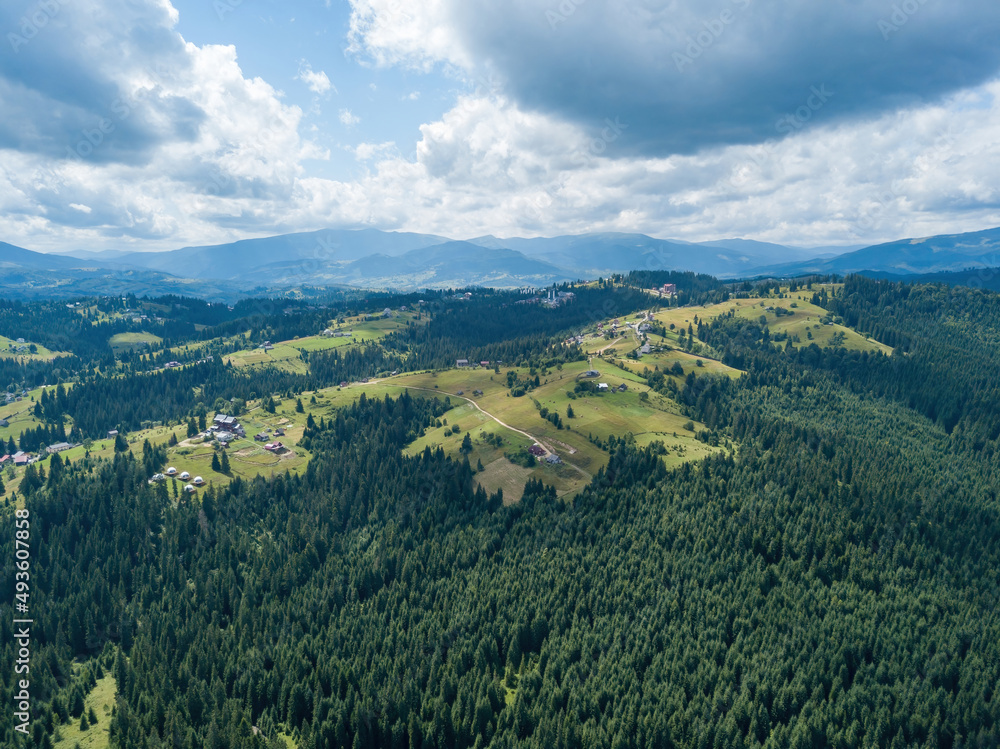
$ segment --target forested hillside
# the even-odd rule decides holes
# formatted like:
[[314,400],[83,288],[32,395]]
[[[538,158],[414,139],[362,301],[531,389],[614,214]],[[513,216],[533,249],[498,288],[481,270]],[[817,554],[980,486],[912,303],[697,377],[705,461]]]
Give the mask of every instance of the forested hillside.
[[[433,449],[405,458],[402,449],[446,411],[442,398],[367,398],[309,425],[305,435],[314,457],[303,474],[235,481],[192,500],[148,483],[149,466],[125,452],[109,462],[55,460],[26,490],[25,506],[32,514],[35,722],[30,747],[47,747],[66,713],[106,670],[120,690],[110,722],[112,747],[224,748],[331,747],[987,747],[1000,745],[1000,537],[995,360],[1000,303],[989,293],[849,279],[844,287],[816,299],[834,315],[897,349],[892,356],[775,344],[765,324],[726,315],[698,326],[697,337],[746,375],[734,378],[688,372],[676,396],[686,413],[708,425],[707,442],[733,441],[737,449],[668,471],[658,442],[640,450],[628,436],[610,440],[610,461],[571,503],[534,480],[514,506],[475,487],[473,467]],[[567,311],[544,327],[465,327],[485,310],[471,307],[440,316],[436,325],[399,334],[416,362],[433,362],[463,352],[543,358],[545,336],[581,324],[591,306]],[[4,533],[0,633],[3,661],[12,662],[13,541]],[[335,377],[354,355],[314,356],[312,376]],[[212,378],[222,393],[232,372],[219,367],[173,377]],[[12,727],[4,723],[0,740],[14,747]],[[13,690],[9,668],[2,675],[5,699]],[[403,356],[389,343],[377,356]],[[90,659],[74,676],[72,659]]]

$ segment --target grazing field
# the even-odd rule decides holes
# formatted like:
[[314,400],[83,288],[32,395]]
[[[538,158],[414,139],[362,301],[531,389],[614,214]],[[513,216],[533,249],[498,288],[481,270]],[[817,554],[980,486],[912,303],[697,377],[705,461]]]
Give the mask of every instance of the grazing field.
[[304,373],[309,369],[302,355],[317,352],[355,345],[361,345],[378,340],[408,324],[421,324],[426,318],[417,319],[416,313],[400,313],[396,317],[365,321],[352,318],[346,320],[341,324],[331,324],[330,329],[334,331],[351,333],[350,337],[328,337],[321,335],[309,336],[281,342],[274,342],[269,350],[259,347],[238,351],[226,356],[224,361],[238,367],[267,365],[298,373]]
[[158,343],[162,343],[162,338],[150,333],[142,332],[130,332],[117,334],[109,340],[109,344],[116,354],[125,351],[141,351],[147,349],[150,344]]
[[[38,344],[28,341],[19,344],[16,339],[0,336],[0,358],[28,361],[51,361],[57,358],[71,356],[69,352],[52,351]],[[16,347],[13,351],[10,346]],[[30,349],[33,345],[34,350]]]
[[[451,397],[454,408],[444,415],[441,426],[428,430],[408,447],[408,454],[416,454],[428,446],[440,446],[449,454],[461,458],[460,447],[467,432],[473,447],[468,459],[475,468],[480,461],[485,469],[476,479],[490,491],[503,486],[506,498],[516,476],[523,490],[523,479],[536,478],[555,487],[559,496],[572,497],[607,463],[608,453],[602,448],[610,437],[633,437],[638,444],[663,443],[668,451],[663,460],[670,466],[701,458],[720,450],[696,440],[695,433],[705,425],[691,424],[673,401],[650,390],[640,375],[596,359],[591,365],[581,361],[539,375],[541,385],[522,397],[511,397],[507,382],[508,370],[526,378],[530,373],[521,369],[503,369],[500,375],[489,369],[458,369],[435,372],[410,373],[367,384],[355,384],[329,395],[331,409],[356,399],[363,391],[370,397],[396,396],[405,387],[415,395]],[[548,452],[558,455],[562,463],[551,465],[539,459],[534,467],[514,471],[495,464],[503,455],[521,453],[537,441]],[[569,395],[590,365],[601,374],[594,382],[606,382],[614,392],[573,397]],[[563,423],[562,430],[541,416],[540,408],[559,413]],[[501,437],[503,445],[498,449],[494,435]],[[624,393],[616,390],[624,383],[628,388]],[[452,430],[456,423],[461,428],[457,434]],[[568,409],[573,408],[574,418],[568,417]]]
[[[776,296],[735,299],[719,304],[706,307],[687,307],[662,310],[655,313],[655,319],[668,327],[667,339],[651,335],[650,342],[664,341],[669,345],[677,345],[679,338],[669,327],[672,323],[677,331],[691,327],[697,330],[696,318],[701,321],[708,321],[729,313],[749,319],[765,319],[772,336],[784,333],[788,335],[796,348],[814,343],[822,347],[833,345],[839,345],[851,350],[893,353],[891,348],[861,335],[848,327],[832,322],[824,322],[828,317],[827,311],[811,302],[814,291],[819,291],[821,285],[816,285],[814,290],[791,292],[784,290],[785,298]],[[827,291],[838,287],[826,284]],[[775,344],[784,346],[784,340]]]

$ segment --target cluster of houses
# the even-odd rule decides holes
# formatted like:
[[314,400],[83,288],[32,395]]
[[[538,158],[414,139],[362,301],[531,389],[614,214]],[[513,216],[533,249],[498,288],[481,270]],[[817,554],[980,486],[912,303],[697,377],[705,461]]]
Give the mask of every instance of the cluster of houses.
[[[536,294],[530,298],[517,301],[514,303],[518,305],[533,304],[540,304],[547,307],[554,308],[566,304],[575,300],[575,293],[551,289],[546,292],[544,298]],[[534,289],[527,288],[520,291],[523,293],[530,293],[534,294]]]
[[8,343],[8,351],[12,353],[23,353],[27,352],[30,353],[31,344],[26,343],[25,338],[17,338],[15,342]]
[[28,397],[28,390],[22,390],[21,394],[8,392],[5,395],[6,403],[9,404],[15,402],[21,401],[23,398]]
[[598,383],[597,387],[599,392],[625,392],[629,389],[626,383],[622,383],[616,388],[612,388],[606,383]]
[[[254,440],[260,442],[268,442],[272,438],[271,433],[271,429],[268,429],[254,436]],[[273,433],[273,436],[277,437],[286,435],[284,429],[280,428],[276,428]]]
[[217,414],[214,418],[213,423],[208,430],[208,434],[224,445],[226,445],[238,438],[245,438],[246,434],[245,430],[236,417],[223,414]]
[[575,298],[575,293],[563,291],[555,291],[554,289],[549,291],[546,299],[541,302],[545,306],[554,308],[572,302]]
[[[473,362],[471,365],[469,359],[456,359],[456,367],[461,368],[472,368],[481,367],[485,369],[491,366],[492,362],[488,360],[482,360],[477,364]],[[497,366],[503,362],[497,361]]]
[[23,467],[35,462],[39,459],[37,456],[26,453],[22,451],[18,451],[12,455],[8,454],[0,457],[0,467],[11,465],[18,467]]
[[563,463],[561,459],[556,453],[549,453],[540,445],[536,443],[531,446],[528,450],[530,454],[538,458],[544,459],[549,465],[555,465]]
[[323,337],[330,338],[353,337],[353,331],[334,330],[327,328],[321,334]]
[[180,472],[174,467],[169,467],[164,474],[155,474],[149,482],[152,483],[166,480],[167,477],[178,479],[182,481],[190,482],[185,485],[184,491],[190,494],[195,492],[196,488],[204,486],[207,482],[200,476],[196,476],[192,479],[191,474],[186,471]]
[[669,297],[674,296],[678,293],[677,292],[676,284],[663,284],[662,287],[657,287],[652,290],[656,295]]

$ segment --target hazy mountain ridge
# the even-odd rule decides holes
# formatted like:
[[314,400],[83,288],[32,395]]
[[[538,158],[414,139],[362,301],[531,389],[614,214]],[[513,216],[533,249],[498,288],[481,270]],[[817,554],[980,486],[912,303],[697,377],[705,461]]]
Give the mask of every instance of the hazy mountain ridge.
[[686,270],[727,278],[863,272],[911,275],[960,271],[972,267],[1000,266],[1000,227],[974,233],[901,240],[830,255],[836,248],[826,247],[811,249],[736,238],[697,243],[625,233],[598,233],[540,238],[501,238],[485,236],[462,241],[435,235],[375,230],[325,230],[245,240],[219,245],[189,247],[157,253],[76,250],[65,253],[40,253],[0,242],[0,289],[5,295],[26,298],[109,292],[184,292],[200,296],[231,299],[252,289],[278,293],[302,286],[348,286],[407,290],[478,285],[498,287],[537,286],[645,269]]

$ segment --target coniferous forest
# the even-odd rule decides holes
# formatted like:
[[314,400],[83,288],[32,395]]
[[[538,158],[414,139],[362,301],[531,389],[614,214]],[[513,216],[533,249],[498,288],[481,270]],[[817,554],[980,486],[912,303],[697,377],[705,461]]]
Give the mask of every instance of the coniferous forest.
[[[832,347],[775,345],[766,324],[732,315],[699,324],[695,335],[741,378],[689,372],[674,395],[686,414],[707,426],[700,439],[736,449],[668,470],[657,442],[643,448],[624,435],[610,440],[608,465],[569,503],[533,479],[516,505],[476,487],[473,466],[438,449],[407,456],[403,449],[449,409],[442,396],[366,398],[310,422],[304,436],[314,457],[304,472],[241,480],[185,498],[148,481],[154,462],[123,451],[110,460],[51,460],[20,487],[31,517],[34,719],[29,737],[16,737],[7,709],[0,720],[2,746],[51,747],[57,726],[80,720],[81,696],[108,673],[119,688],[110,720],[110,744],[121,749],[256,749],[344,747],[372,749],[766,747],[994,747],[1000,745],[1000,404],[1000,297],[990,291],[850,278],[833,295],[819,290],[813,300],[847,325],[893,348],[891,356]],[[160,419],[184,417],[197,403],[270,392],[299,392],[380,370],[443,367],[459,356],[551,363],[584,359],[578,349],[551,346],[599,315],[625,314],[650,303],[635,289],[604,283],[546,318],[498,294],[464,307],[441,307],[427,326],[408,328],[363,351],[310,355],[306,375],[267,370],[244,376],[217,361],[170,372],[107,374],[108,353],[87,337],[61,366],[77,368],[75,386],[38,404],[48,425],[70,416],[83,437],[117,426],[138,429],[135,403],[154,401]],[[0,551],[0,661],[13,663],[14,540],[9,506]],[[743,290],[702,277],[646,275],[633,279],[639,287],[676,280],[691,300],[720,301]],[[32,363],[15,376],[53,382],[51,369]],[[15,694],[14,671],[4,666],[0,679],[7,706]],[[236,311],[198,324],[233,327]],[[280,313],[278,323],[291,330],[297,318]]]

